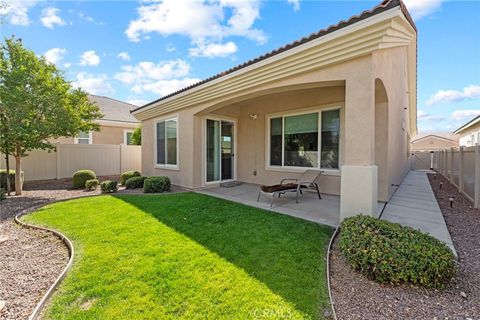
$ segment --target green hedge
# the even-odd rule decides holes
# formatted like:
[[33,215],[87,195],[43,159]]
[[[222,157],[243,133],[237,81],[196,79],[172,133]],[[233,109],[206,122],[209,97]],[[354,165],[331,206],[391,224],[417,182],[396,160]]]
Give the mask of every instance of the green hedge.
[[100,184],[101,190],[104,193],[112,193],[117,191],[118,189],[118,185],[117,181],[111,180],[107,180],[105,181],[104,181]]
[[92,180],[87,180],[85,183],[85,189],[89,191],[96,190],[99,184],[99,180],[95,179],[90,179]]
[[80,170],[76,172],[75,172],[73,176],[73,181],[72,181],[74,190],[75,189],[80,189],[85,187],[85,184],[87,180],[94,180],[96,179],[96,175],[94,171],[90,170]]
[[6,193],[4,189],[2,188],[0,188],[0,201],[5,200],[6,198]]
[[[7,183],[7,170],[5,169],[0,169],[0,187],[5,189],[6,191]],[[15,170],[10,169],[10,188],[13,192],[15,189]],[[25,172],[21,171],[21,180],[24,181],[24,173]]]
[[144,180],[144,193],[159,193],[167,191],[170,191],[171,183],[169,178],[164,176],[161,176],[157,177],[150,177]]
[[456,267],[454,255],[447,245],[428,234],[394,223],[360,215],[345,219],[341,225],[339,241],[339,247],[348,262],[354,269],[359,271],[366,276],[381,283],[388,283],[395,284],[408,282],[426,287],[444,288],[454,275]]
[[144,184],[144,182],[147,178],[148,177],[143,177],[139,176],[141,177],[133,177],[128,179],[125,184],[126,188],[126,189],[130,189],[143,188]]
[[120,182],[123,187],[125,185],[127,180],[133,177],[139,177],[141,176],[140,172],[136,171],[127,171],[121,174],[121,178]]

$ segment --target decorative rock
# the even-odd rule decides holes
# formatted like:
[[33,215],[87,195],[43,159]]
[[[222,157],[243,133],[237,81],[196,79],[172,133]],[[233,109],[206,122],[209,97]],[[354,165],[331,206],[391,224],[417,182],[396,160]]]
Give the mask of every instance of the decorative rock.
[[0,300],[0,312],[3,310],[6,304],[6,302],[2,300]]
[[466,299],[467,297],[466,293],[462,291],[461,290],[460,294],[462,297]]

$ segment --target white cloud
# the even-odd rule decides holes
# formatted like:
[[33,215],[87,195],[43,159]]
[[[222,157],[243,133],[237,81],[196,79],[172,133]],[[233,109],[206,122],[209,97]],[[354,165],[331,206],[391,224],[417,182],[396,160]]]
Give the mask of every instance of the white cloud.
[[417,115],[417,119],[420,121],[427,121],[431,122],[436,121],[440,121],[445,120],[445,118],[444,116],[436,115],[432,115],[422,110],[418,110]]
[[167,61],[162,61],[157,64],[149,61],[143,61],[135,65],[130,65],[122,66],[122,71],[116,74],[115,79],[125,84],[130,86],[132,92],[138,94],[146,92],[153,92],[162,96],[197,82],[200,80],[198,79],[189,77],[190,70],[190,66],[186,61],[179,59],[175,60]]
[[176,50],[176,48],[173,43],[168,43],[166,46],[166,51],[168,52],[172,52]]
[[55,25],[60,25],[58,26],[64,25],[66,24],[64,20],[58,15],[60,11],[58,8],[50,7],[49,7],[42,10],[41,19],[40,19],[43,25],[48,28],[53,29]]
[[85,66],[95,66],[99,64],[100,62],[100,58],[96,53],[94,50],[84,52],[81,56],[81,59],[79,63],[80,65]]
[[236,52],[238,48],[234,42],[228,42],[224,44],[210,43],[212,44],[199,43],[196,48],[189,48],[189,55],[195,57],[210,57],[208,58],[217,57],[225,57]]
[[115,91],[108,81],[108,76],[104,74],[95,75],[84,72],[79,72],[76,76],[76,80],[72,81],[72,86],[81,88],[91,94],[109,94],[115,92]]
[[[105,23],[100,21],[96,21],[93,17],[87,15],[81,11],[76,11],[77,16],[81,19],[85,21],[93,23],[97,25],[104,25]],[[71,13],[76,12],[72,10]]]
[[57,62],[61,61],[64,57],[67,51],[65,48],[53,48],[44,53],[44,56],[47,61],[53,64],[57,64]]
[[220,44],[224,38],[231,36],[241,36],[255,41],[259,43],[265,43],[267,39],[263,31],[253,27],[254,22],[260,17],[260,4],[258,0],[250,1],[231,0],[211,1],[200,1],[156,0],[138,7],[138,19],[130,21],[129,25],[125,33],[130,41],[140,42],[141,36],[153,32],[166,36],[177,34],[189,37],[198,50],[200,43],[216,44]]
[[418,119],[428,116],[429,114],[422,110],[418,110],[417,113],[417,117]]
[[452,119],[456,121],[461,121],[468,120],[477,116],[480,115],[480,109],[473,109],[471,110],[458,110],[453,112],[451,116]]
[[300,0],[287,0],[287,2],[293,6],[294,10],[295,11],[299,11],[300,9]]
[[68,63],[64,63],[63,67],[66,68],[70,68],[71,64],[69,61]]
[[0,8],[0,15],[4,15],[7,16],[7,20],[13,25],[28,26],[31,22],[28,16],[28,10],[37,4],[38,0],[17,0],[13,1],[7,1],[5,7]]
[[151,92],[164,96],[174,92],[191,85],[199,81],[199,79],[183,78],[185,79],[180,79],[162,80],[154,82],[141,85],[137,85],[132,88],[132,91],[136,93]]
[[440,9],[443,0],[405,0],[403,1],[411,15],[413,19],[417,20],[434,12]]
[[480,85],[471,85],[464,88],[463,91],[451,90],[439,90],[426,101],[426,105],[429,106],[436,104],[456,102],[480,98]]
[[128,52],[121,52],[116,56],[119,58],[124,61],[130,61],[131,59],[131,58]]
[[138,99],[130,99],[132,100],[128,100],[127,103],[129,103],[133,105],[140,106],[142,106],[148,103],[149,102],[148,100]]
[[186,61],[179,59],[175,60],[167,61],[162,61],[157,64],[149,61],[143,61],[134,66],[130,65],[122,66],[122,72],[116,74],[114,78],[126,84],[130,84],[147,80],[163,80],[177,78],[187,76],[190,71],[190,66]]

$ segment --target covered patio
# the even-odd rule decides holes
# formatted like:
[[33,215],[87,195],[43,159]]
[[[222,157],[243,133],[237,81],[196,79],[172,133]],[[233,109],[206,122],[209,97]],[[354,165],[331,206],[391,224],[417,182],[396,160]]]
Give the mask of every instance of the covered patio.
[[[295,201],[295,193],[288,193],[279,198],[275,198],[272,207],[270,207],[270,197],[261,196],[259,203],[257,200],[259,185],[250,183],[242,183],[234,186],[214,186],[204,189],[196,191],[204,194],[264,209],[271,211],[296,217],[318,223],[335,227],[339,225],[340,221],[340,196],[326,194],[322,194],[322,199],[319,200],[316,193],[309,190],[305,192],[300,196],[298,205]],[[384,203],[379,202],[377,206],[377,217],[383,208]]]

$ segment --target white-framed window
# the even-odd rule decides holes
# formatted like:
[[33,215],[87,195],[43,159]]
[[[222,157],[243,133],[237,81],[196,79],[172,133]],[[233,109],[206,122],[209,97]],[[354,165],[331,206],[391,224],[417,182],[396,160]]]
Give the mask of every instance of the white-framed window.
[[133,145],[132,139],[133,133],[135,131],[131,130],[124,130],[124,144],[127,145]]
[[75,138],[74,139],[74,143],[77,144],[92,144],[92,132],[90,131],[88,132],[79,132]]
[[172,118],[157,120],[154,122],[155,130],[155,166],[158,167],[174,168],[178,168],[178,119],[176,118]]
[[339,170],[340,164],[340,150],[341,116],[339,107],[334,108],[314,111],[306,111],[299,113],[267,116],[268,126],[268,145],[267,166],[271,168],[314,168],[332,170]]

